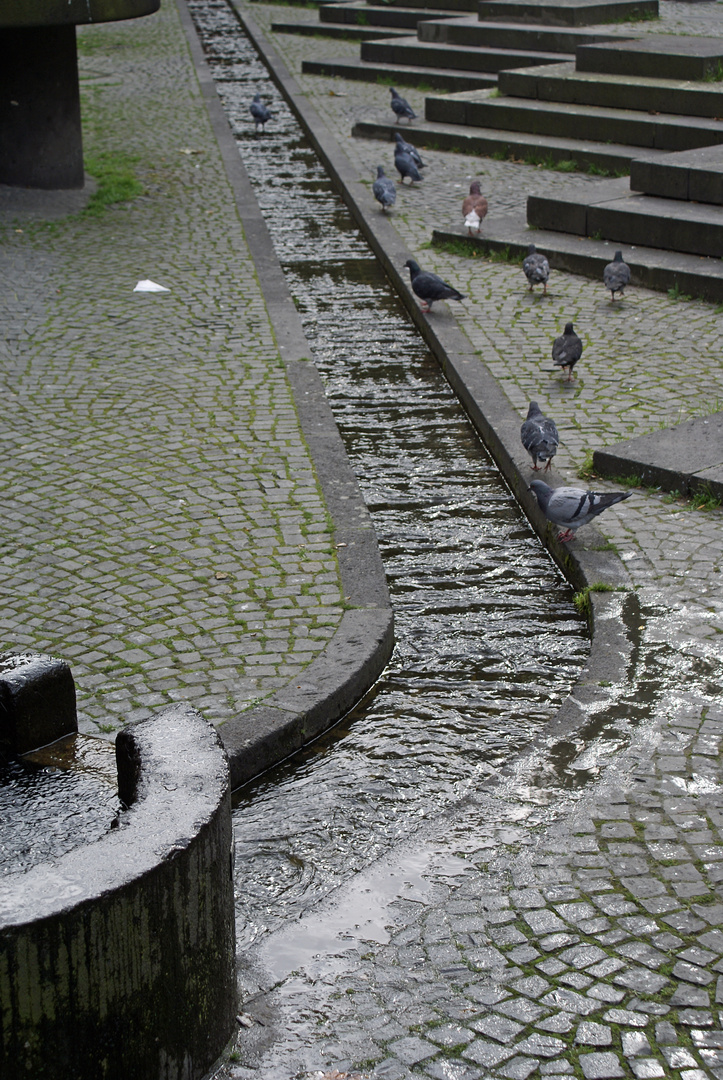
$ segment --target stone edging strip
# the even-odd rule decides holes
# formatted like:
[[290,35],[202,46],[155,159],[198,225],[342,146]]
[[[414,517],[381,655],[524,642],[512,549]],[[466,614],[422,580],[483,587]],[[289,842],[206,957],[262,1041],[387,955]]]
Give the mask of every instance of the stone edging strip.
[[306,338],[255,195],[224,112],[189,13],[183,0],[176,0],[208,114],[235,200],[248,247],[254,262],[279,351],[285,365],[301,427],[332,522],[344,598],[353,608],[344,612],[336,633],[321,654],[293,682],[257,706],[221,724],[218,729],[229,757],[232,787],[237,787],[293,753],[335,723],[357,703],[381,673],[393,650],[393,615],[373,524],[345,451]]
[[581,590],[603,584],[621,592],[588,592],[592,645],[589,658],[576,683],[543,737],[546,743],[567,737],[574,732],[583,735],[593,713],[598,725],[606,705],[616,700],[621,684],[631,679],[637,655],[637,630],[641,617],[637,595],[629,589],[629,579],[623,564],[594,527],[586,527],[587,543],[577,540],[571,549],[554,539],[525,478],[530,467],[519,438],[521,419],[511,406],[505,394],[456,322],[441,312],[431,320],[423,315],[407,283],[406,259],[413,257],[388,218],[371,207],[369,190],[358,178],[357,172],[272,45],[236,0],[229,0],[236,15],[329,174],[333,182],[469,416],[535,530],[572,585]]

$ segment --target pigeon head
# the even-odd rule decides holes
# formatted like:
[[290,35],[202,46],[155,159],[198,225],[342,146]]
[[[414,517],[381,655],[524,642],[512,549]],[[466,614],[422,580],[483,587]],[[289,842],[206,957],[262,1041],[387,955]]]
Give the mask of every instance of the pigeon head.
[[616,262],[622,262],[623,260],[622,251],[619,250],[615,252],[615,253],[613,261]]
[[385,176],[384,170],[383,166],[379,165],[377,167],[377,179],[378,179]]
[[528,248],[527,254],[529,255],[537,253],[536,252],[536,247],[534,244],[530,244]]
[[536,401],[531,401],[528,410],[527,419],[531,419],[541,413],[539,405]]
[[398,96],[398,92],[394,88],[390,88],[390,92],[393,98]]
[[565,335],[570,335],[574,333],[573,326],[574,323],[570,322],[565,325],[564,332]]
[[480,181],[476,180],[471,183],[470,188],[470,195],[480,195],[481,193]]
[[544,482],[540,480],[533,480],[530,484],[529,490],[533,491],[537,498],[540,509],[544,512],[549,502],[552,492],[552,488]]
[[394,135],[395,141],[396,141],[398,145],[402,145],[406,142],[405,141],[399,132],[395,132]]
[[405,263],[405,267],[409,268],[410,272],[412,276],[420,271],[420,267],[416,261],[412,259],[408,259]]

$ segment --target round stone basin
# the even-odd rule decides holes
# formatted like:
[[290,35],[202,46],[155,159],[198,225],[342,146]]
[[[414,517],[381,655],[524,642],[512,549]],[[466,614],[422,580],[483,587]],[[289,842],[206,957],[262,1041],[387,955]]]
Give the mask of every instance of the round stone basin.
[[0,28],[11,27],[27,27],[73,25],[121,20],[151,14],[160,8],[160,0],[35,0],[34,4],[26,0],[0,0]]

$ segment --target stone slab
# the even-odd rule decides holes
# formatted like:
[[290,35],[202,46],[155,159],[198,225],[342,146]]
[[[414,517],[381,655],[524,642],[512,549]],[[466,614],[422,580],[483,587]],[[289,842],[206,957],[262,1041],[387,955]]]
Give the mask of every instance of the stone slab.
[[492,73],[442,70],[411,65],[409,66],[377,61],[373,63],[347,58],[337,58],[322,60],[303,60],[302,65],[302,73],[336,77],[367,82],[376,82],[382,79],[392,78],[407,87],[429,87],[452,92],[485,87],[495,87],[497,83],[496,75]]
[[723,245],[723,211],[719,207],[648,196],[627,190],[623,179],[600,186],[595,196],[570,190],[557,196],[531,196],[528,200],[528,223],[536,227],[586,236],[595,236],[627,245],[652,247],[692,255],[719,258]]
[[651,114],[629,109],[624,110],[597,106],[582,106],[516,97],[492,97],[472,94],[467,101],[460,94],[452,101],[445,97],[430,95],[425,100],[425,118],[431,122],[462,123],[467,126],[501,129],[538,135],[590,140],[672,151],[684,150],[723,142],[723,124],[706,118],[677,116],[673,114]]
[[[459,230],[433,230],[432,243],[456,242],[495,252],[506,252],[508,256],[523,258],[532,239],[539,250],[548,258],[551,268],[599,280],[601,289],[603,268],[612,258],[617,245],[609,242],[540,229],[530,232],[523,215],[510,215],[485,224],[483,236],[468,236],[462,226]],[[718,303],[723,302],[723,263],[718,258],[703,258],[638,246],[634,251],[624,250],[624,257],[631,269],[631,284],[666,292],[672,288],[682,293]]]
[[593,464],[596,472],[605,477],[639,476],[643,483],[658,486],[665,490],[693,494],[706,485],[718,498],[723,498],[723,412],[701,417],[593,452]]
[[658,0],[481,0],[479,7],[480,20],[499,19],[535,23],[575,26],[593,25],[639,17],[646,14],[658,15]]
[[631,188],[644,193],[669,198],[723,205],[723,146],[712,146],[662,156],[654,162],[648,160],[631,162]]
[[488,21],[480,21],[471,16],[463,16],[455,18],[426,19],[419,24],[417,31],[420,41],[445,42],[450,44],[520,50],[524,49],[554,53],[573,53],[578,44],[612,40],[613,36],[595,29],[537,25],[526,25]]
[[469,71],[498,72],[503,69],[536,64],[555,63],[559,58],[558,54],[515,49],[502,49],[475,45],[471,46],[445,44],[439,45],[433,42],[421,41],[414,37],[402,37],[397,39],[368,41],[361,45],[361,61],[459,69]]
[[[543,160],[574,162],[579,169],[590,165],[617,175],[629,172],[630,161],[641,153],[638,149],[623,145],[532,134],[487,128],[466,128],[461,121],[457,123],[432,123],[416,120],[413,128],[415,145],[456,152],[489,156],[502,155],[512,160],[525,160],[535,164]],[[397,126],[377,122],[359,121],[353,126],[352,135],[360,138],[393,139]],[[646,156],[658,156],[664,152],[647,148]],[[449,94],[448,99],[452,108],[455,96]]]
[[718,78],[723,69],[723,38],[652,34],[632,40],[622,40],[613,45],[602,43],[579,46],[576,52],[576,65],[578,70],[621,75],[650,76],[659,78],[701,80],[708,78]]
[[[374,26],[414,30],[421,19],[428,19],[437,14],[441,17],[443,12],[417,5],[413,7],[375,6],[371,4],[332,4],[322,4],[319,9],[319,22],[326,23]],[[473,15],[465,16],[476,21]]]
[[623,76],[577,71],[571,62],[526,69],[522,68],[499,73],[499,90],[506,95],[567,103],[577,105],[592,105],[610,108],[628,109],[633,101],[637,110],[643,112],[656,112],[690,116],[723,117],[723,84],[636,76]]

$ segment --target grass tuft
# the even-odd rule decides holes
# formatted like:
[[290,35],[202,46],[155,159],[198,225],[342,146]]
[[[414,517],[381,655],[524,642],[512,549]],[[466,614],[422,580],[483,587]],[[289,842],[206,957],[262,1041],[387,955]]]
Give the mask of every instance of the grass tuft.
[[134,167],[139,159],[139,155],[120,152],[101,152],[85,156],[85,170],[98,181],[98,189],[90,199],[84,213],[94,215],[102,214],[107,207],[132,200],[143,193],[143,186],[137,178]]

